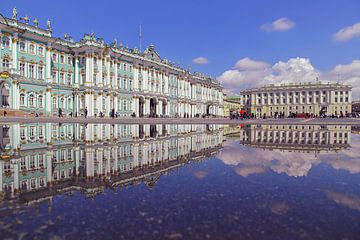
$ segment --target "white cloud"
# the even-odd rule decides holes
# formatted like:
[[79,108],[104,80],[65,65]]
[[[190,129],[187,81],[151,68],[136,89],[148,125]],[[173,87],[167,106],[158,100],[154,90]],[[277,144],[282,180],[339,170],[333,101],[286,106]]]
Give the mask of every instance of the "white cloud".
[[239,94],[240,90],[272,84],[293,83],[314,82],[318,77],[321,82],[339,82],[353,86],[352,93],[354,100],[360,98],[360,60],[354,60],[348,64],[340,64],[336,66],[331,70],[326,72],[322,72],[313,67],[309,59],[296,57],[298,58],[292,58],[285,62],[284,61],[280,61],[271,66],[271,65],[265,62],[252,60],[248,58],[243,58],[236,62],[234,68],[225,71],[218,77],[218,81],[225,87],[227,94]]
[[208,64],[209,62],[210,61],[206,58],[204,57],[198,57],[194,59],[191,61],[195,64],[204,65],[204,64]]
[[349,26],[339,30],[338,32],[333,35],[334,40],[339,41],[346,41],[351,40],[351,39],[356,37],[360,37],[360,22],[358,22],[351,26]]
[[247,58],[240,59],[239,62],[238,60],[234,67],[239,70],[255,70],[264,69],[268,67],[270,65],[266,63],[267,62],[253,60],[249,58],[245,57]]
[[280,18],[271,23],[267,23],[261,26],[260,29],[267,32],[282,32],[287,31],[295,27],[296,23],[287,18],[283,17],[284,18]]

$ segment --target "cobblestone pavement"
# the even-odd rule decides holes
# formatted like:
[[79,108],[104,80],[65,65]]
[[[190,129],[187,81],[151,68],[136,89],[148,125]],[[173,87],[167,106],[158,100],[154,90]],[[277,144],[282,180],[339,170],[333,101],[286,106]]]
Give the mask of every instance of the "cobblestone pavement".
[[190,119],[179,118],[123,118],[125,117],[112,119],[112,118],[84,118],[82,117],[76,118],[38,117],[26,118],[20,117],[0,117],[0,123],[34,123],[38,122],[61,123],[93,123],[116,124],[295,124],[300,124],[315,125],[319,124],[330,125],[360,125],[360,118],[329,118],[323,119],[319,118],[309,119],[292,119],[288,118],[282,119],[261,119],[231,120],[227,118],[188,118]]

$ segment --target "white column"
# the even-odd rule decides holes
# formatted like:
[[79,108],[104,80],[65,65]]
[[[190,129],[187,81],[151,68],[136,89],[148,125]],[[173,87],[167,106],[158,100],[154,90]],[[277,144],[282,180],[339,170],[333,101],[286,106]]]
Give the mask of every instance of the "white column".
[[14,175],[13,179],[14,183],[14,190],[18,190],[19,188],[19,165],[20,159],[15,159],[11,160],[11,162],[13,166]]
[[140,111],[139,106],[139,98],[137,97],[134,99],[135,103],[135,111],[136,117],[139,117],[140,114],[139,109]]
[[145,102],[144,111],[145,113],[143,114],[150,114],[150,99],[149,98],[145,98]]
[[106,85],[108,88],[111,88],[111,84],[110,79],[111,79],[110,76],[110,59],[111,61],[110,57],[107,57],[106,60],[106,70],[107,72]]
[[115,113],[118,112],[119,112],[118,99],[118,95],[116,95],[118,94],[114,95],[114,99],[113,102],[114,100],[114,105]]
[[51,69],[52,71],[51,62],[51,48],[52,47],[48,46],[46,48],[46,54],[45,52],[46,58],[46,81],[47,83],[51,83],[52,82]]
[[134,81],[134,90],[137,91],[139,90],[139,71],[138,67],[134,65],[133,67]]
[[106,99],[105,104],[106,108],[105,112],[106,111],[105,115],[108,115],[110,112],[111,108],[110,104],[111,100],[111,94],[109,93],[106,94]]
[[47,114],[51,114],[52,108],[51,93],[51,87],[48,87],[46,90],[45,101],[46,101],[45,105]]
[[162,115],[166,114],[163,112],[163,101],[161,100],[160,99],[158,104],[159,106],[159,116]]
[[10,106],[12,109],[19,109],[20,103],[20,90],[19,83],[17,81],[13,81],[10,89],[10,93],[11,97]]
[[105,85],[106,87],[106,83],[103,83],[103,68],[102,59],[99,57],[97,61],[98,62],[97,66],[98,65],[97,83],[96,83],[99,87],[103,87]]
[[115,89],[118,89],[118,83],[117,79],[118,75],[118,63],[116,59],[114,62],[114,75],[115,73],[114,80],[114,84],[113,82]]
[[18,68],[17,63],[18,63],[17,48],[17,43],[18,41],[17,34],[12,37],[12,68],[16,71],[14,72],[18,72]]

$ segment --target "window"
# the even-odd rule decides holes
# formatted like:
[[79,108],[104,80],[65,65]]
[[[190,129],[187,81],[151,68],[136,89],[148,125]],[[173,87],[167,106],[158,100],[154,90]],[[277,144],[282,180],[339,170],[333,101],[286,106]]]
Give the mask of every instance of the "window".
[[44,70],[43,66],[38,66],[38,79],[43,79],[43,68]]
[[11,47],[10,46],[10,41],[8,37],[3,37],[2,40],[2,47],[7,48]]
[[41,56],[45,55],[44,54],[44,49],[41,45],[38,49],[38,54]]
[[126,98],[124,98],[123,103],[123,110],[126,111],[127,111],[127,102]]
[[67,102],[68,108],[71,108],[71,104],[72,100],[71,98],[66,99],[68,100],[68,104]]
[[57,75],[57,72],[56,71],[52,71],[52,77],[53,83],[56,83],[57,78],[56,80]]
[[63,83],[64,83],[64,73],[61,72],[60,75],[60,82]]
[[127,71],[127,66],[125,62],[124,65],[124,69],[122,70]]
[[57,101],[56,97],[53,97],[53,109],[56,109],[57,107]]
[[72,58],[70,57],[66,58],[68,59],[68,64],[71,65],[72,63]]
[[31,78],[35,78],[35,66],[31,64],[30,66],[29,64],[29,77]]
[[[42,139],[44,137],[43,134],[43,128],[41,125],[38,130],[38,134],[40,139]],[[42,166],[43,166],[43,157],[42,159],[43,155],[40,155],[41,159],[39,159],[39,165]],[[39,103],[40,101],[40,96],[39,98]]]
[[7,70],[6,69],[8,70],[10,66],[9,60],[5,58],[6,59],[3,59],[2,63],[3,69]]
[[94,57],[93,60],[94,64],[97,64],[97,58]]
[[43,106],[43,97],[41,94],[38,98],[38,102],[39,108],[42,108]]
[[64,55],[61,55],[60,58],[60,62],[63,63],[64,63],[64,58],[65,60]]
[[35,47],[32,43],[31,45],[30,43],[29,50],[31,54],[35,54]]
[[20,95],[20,105],[24,106],[25,104],[25,95],[26,94],[22,93]]
[[57,56],[55,52],[52,56],[52,61],[55,62],[57,61]]
[[30,107],[35,107],[35,103],[34,96],[33,94],[30,94],[29,99],[29,103]]
[[64,108],[65,107],[64,102],[64,98],[61,98],[60,101],[60,108]]
[[21,42],[19,43],[20,49],[20,51],[25,52],[26,48],[25,42]]
[[67,76],[67,81],[68,85],[71,85],[72,83],[72,76],[73,75],[69,74]]
[[25,76],[25,63],[20,63],[20,74],[21,76]]

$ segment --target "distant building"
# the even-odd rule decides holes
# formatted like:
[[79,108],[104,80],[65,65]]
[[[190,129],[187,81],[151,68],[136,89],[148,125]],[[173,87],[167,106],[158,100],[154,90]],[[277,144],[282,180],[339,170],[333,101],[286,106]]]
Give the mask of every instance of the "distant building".
[[330,84],[314,83],[301,83],[299,84],[289,84],[273,85],[256,88],[245,90],[240,92],[241,98],[241,102],[244,106],[245,110],[254,114],[258,117],[263,115],[270,116],[274,116],[280,113],[284,113],[286,117],[294,113],[296,114],[303,113],[318,115],[322,112],[327,115],[339,115],[349,113],[351,112],[351,86],[337,83]]
[[238,112],[241,108],[242,106],[241,101],[241,97],[239,96],[225,96],[224,99],[224,117],[229,117],[231,112]]

